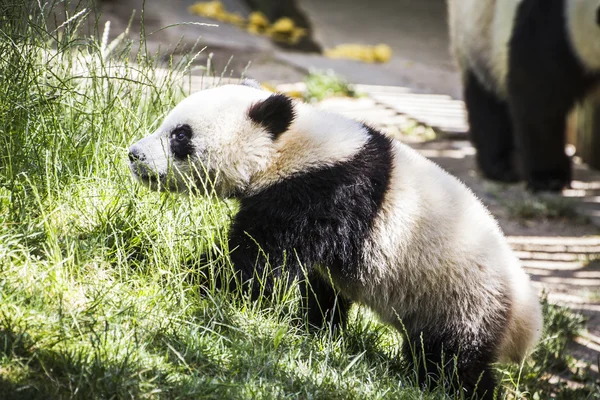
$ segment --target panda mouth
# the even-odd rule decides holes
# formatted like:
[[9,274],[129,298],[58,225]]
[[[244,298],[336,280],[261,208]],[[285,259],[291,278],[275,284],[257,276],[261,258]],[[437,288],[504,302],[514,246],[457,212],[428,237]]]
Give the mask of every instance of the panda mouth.
[[158,186],[160,182],[164,180],[163,176],[148,169],[148,167],[142,164],[138,163],[130,163],[130,168],[134,176],[145,185],[153,189]]
[[158,184],[160,179],[159,178],[157,175],[142,174],[138,175],[139,179],[145,182],[154,183]]
[[162,173],[158,173],[151,170],[145,165],[137,163],[131,163],[130,168],[134,177],[143,185],[152,191],[169,192],[185,192],[182,187],[174,177],[174,176]]
[[159,174],[140,174],[136,175],[138,179],[142,184],[148,188],[153,191],[157,191],[166,192],[164,191],[173,192],[178,192],[176,184],[171,184],[170,180],[166,178],[166,176]]
[[141,183],[149,188],[153,190],[157,190],[160,186],[161,180],[159,176],[155,174],[136,174],[136,176]]

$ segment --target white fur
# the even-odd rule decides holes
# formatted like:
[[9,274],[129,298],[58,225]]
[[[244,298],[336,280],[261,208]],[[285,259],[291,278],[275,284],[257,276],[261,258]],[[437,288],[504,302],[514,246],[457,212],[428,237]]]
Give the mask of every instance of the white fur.
[[395,142],[394,151],[395,160],[391,184],[375,226],[373,237],[365,244],[366,270],[361,272],[362,281],[359,287],[346,288],[378,313],[382,319],[397,326],[402,331],[397,319],[411,314],[417,318],[415,326],[435,328],[444,318],[451,318],[473,334],[477,335],[483,325],[483,319],[495,315],[500,319],[505,306],[497,300],[503,292],[513,302],[511,319],[501,343],[498,358],[519,362],[540,336],[542,323],[539,302],[527,276],[521,268],[494,219],[469,189],[455,178],[405,145]]
[[[186,98],[173,109],[154,133],[134,144],[131,149],[143,153],[146,157],[145,163],[159,174],[172,174],[180,191],[187,191],[192,181],[202,180],[208,172],[219,195],[226,196],[236,191],[246,190],[252,177],[267,167],[267,163],[275,153],[275,147],[266,131],[248,118],[247,112],[251,105],[268,97],[268,92],[241,85],[227,85],[221,87],[197,92]],[[180,161],[174,158],[169,148],[168,139],[170,133],[176,126],[188,124],[194,133],[192,140],[195,149],[195,153],[191,161]]]
[[576,54],[584,66],[589,72],[600,71],[600,27],[597,23],[597,14],[600,7],[600,0],[566,0],[566,12],[569,37],[571,44]]
[[514,22],[514,17],[518,6],[522,0],[449,0],[448,2],[451,49],[461,71],[472,70],[486,87],[499,95],[504,96],[505,92],[505,85],[508,68],[508,43],[512,33]]

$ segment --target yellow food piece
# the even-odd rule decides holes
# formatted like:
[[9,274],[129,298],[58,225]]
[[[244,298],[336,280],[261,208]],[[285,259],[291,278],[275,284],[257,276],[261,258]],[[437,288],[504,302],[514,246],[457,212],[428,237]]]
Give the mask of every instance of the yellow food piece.
[[369,63],[378,62],[382,63],[387,62],[392,58],[392,50],[387,44],[380,44],[376,46],[368,46],[357,44],[341,44],[332,49],[328,49],[325,51],[325,55],[330,58],[341,59],[351,59]]
[[277,90],[277,88],[272,84],[268,82],[262,82],[261,85],[262,89],[266,90],[270,92],[276,92]]
[[282,41],[292,44],[296,44],[302,37],[306,35],[306,29],[297,27],[292,19],[287,17],[280,18],[271,25],[265,15],[259,11],[255,11],[249,14],[248,20],[238,14],[228,12],[219,0],[196,3],[189,7],[188,11],[192,14],[198,15],[224,22],[230,23],[246,29],[249,33],[257,35],[264,34],[275,40]]
[[290,18],[286,17],[282,17],[273,23],[273,24],[268,31],[272,34],[283,33],[290,33],[294,31],[295,27],[294,21]]
[[222,16],[226,12],[221,2],[217,0],[213,1],[196,3],[189,7],[188,10],[190,13],[207,17],[220,20],[218,17]]
[[306,29],[298,27],[296,27],[291,33],[288,41],[293,44],[296,44],[302,37],[306,35]]
[[241,27],[245,26],[246,22],[245,18],[238,14],[234,13],[226,13],[224,16],[224,22],[227,22],[235,25]]
[[269,25],[269,21],[265,15],[262,12],[258,11],[253,11],[255,12],[251,12],[248,18],[249,27],[251,26],[255,28],[256,29],[266,30],[267,29]]
[[189,7],[188,11],[192,14],[198,15],[224,22],[230,23],[241,27],[245,26],[246,22],[245,18],[235,13],[230,13],[226,10],[221,2],[217,0],[213,1],[196,3]]
[[389,62],[392,56],[392,51],[391,47],[385,44],[379,44],[375,46],[374,45],[373,51],[376,62],[385,63]]
[[292,44],[296,44],[302,37],[306,35],[306,29],[299,27],[297,27],[292,19],[287,17],[282,17],[276,21],[271,27],[267,29],[267,35],[275,40],[282,41]]
[[331,49],[325,50],[325,55],[330,58],[341,59],[352,59],[367,62],[374,62],[374,56],[367,46],[362,45],[358,44],[342,44]]
[[304,94],[302,91],[296,90],[291,90],[284,93],[285,94],[289,97],[301,99],[304,98]]
[[263,30],[262,30],[258,27],[255,25],[248,25],[247,29],[246,30],[250,33],[254,35],[258,35],[263,33]]

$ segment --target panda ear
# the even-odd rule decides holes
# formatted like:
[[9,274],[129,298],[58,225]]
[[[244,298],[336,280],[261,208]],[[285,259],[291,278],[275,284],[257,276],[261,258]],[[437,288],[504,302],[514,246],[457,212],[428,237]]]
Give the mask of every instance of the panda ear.
[[285,95],[279,94],[274,94],[266,99],[252,105],[248,111],[249,119],[265,128],[271,135],[274,141],[278,136],[287,131],[295,116],[295,110],[291,99]]

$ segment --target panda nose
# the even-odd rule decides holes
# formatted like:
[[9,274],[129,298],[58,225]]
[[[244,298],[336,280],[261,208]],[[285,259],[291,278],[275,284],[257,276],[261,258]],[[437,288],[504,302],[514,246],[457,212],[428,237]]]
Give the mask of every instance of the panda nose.
[[139,154],[140,153],[133,148],[129,150],[128,157],[130,161],[131,162],[141,161],[144,159],[143,155]]

